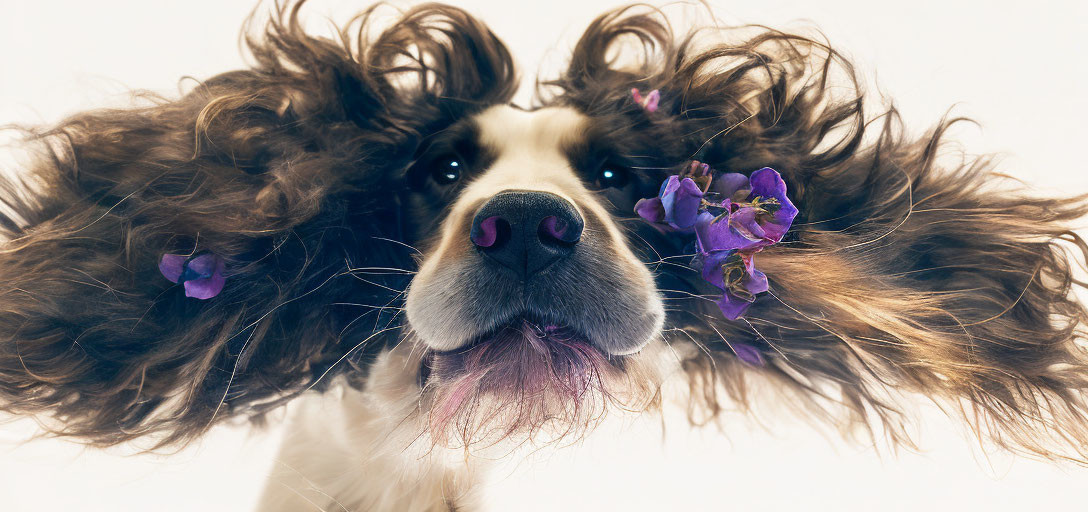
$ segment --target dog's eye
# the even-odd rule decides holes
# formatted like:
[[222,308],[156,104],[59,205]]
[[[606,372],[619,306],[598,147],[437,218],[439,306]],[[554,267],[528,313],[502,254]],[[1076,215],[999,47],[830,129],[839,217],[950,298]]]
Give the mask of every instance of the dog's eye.
[[596,180],[601,189],[610,188],[622,188],[629,182],[629,171],[622,167],[610,164],[606,164],[598,171]]
[[432,166],[431,175],[433,180],[440,185],[448,185],[458,181],[465,166],[461,158],[456,155],[445,155],[434,160]]

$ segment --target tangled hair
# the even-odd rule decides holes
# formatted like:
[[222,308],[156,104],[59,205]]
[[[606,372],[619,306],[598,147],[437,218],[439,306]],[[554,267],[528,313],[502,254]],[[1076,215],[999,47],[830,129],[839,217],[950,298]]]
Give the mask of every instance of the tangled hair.
[[[760,27],[742,27],[715,32],[715,37],[743,34],[740,42],[703,45],[707,31],[696,31],[677,41],[660,12],[621,8],[595,19],[578,43],[567,72],[543,86],[559,89],[554,102],[576,107],[623,135],[641,159],[665,166],[694,158],[721,170],[750,170],[768,166],[781,171],[800,213],[787,240],[759,254],[759,266],[769,276],[772,292],[755,303],[742,322],[725,322],[702,293],[712,293],[697,273],[668,264],[657,269],[663,288],[690,292],[671,297],[670,333],[674,343],[695,341],[700,349],[682,361],[693,390],[692,418],[718,415],[720,390],[742,405],[749,403],[744,370],[729,346],[736,341],[757,347],[770,359],[763,374],[811,399],[812,410],[834,416],[834,402],[846,406],[855,423],[909,445],[905,417],[888,390],[907,390],[928,395],[1003,447],[1047,458],[1083,461],[1088,457],[1088,405],[1085,401],[1088,373],[1083,345],[1085,308],[1073,298],[1073,266],[1083,267],[1088,245],[1066,225],[1088,211],[1088,197],[1035,199],[994,172],[988,157],[944,167],[937,162],[945,132],[960,119],[946,119],[918,139],[906,135],[894,106],[872,119],[863,113],[864,97],[851,64],[824,42]],[[661,105],[652,120],[625,99],[630,87],[661,90]],[[683,261],[685,249],[654,231],[638,228],[664,261]],[[612,59],[631,37],[642,45],[645,59],[624,68]]]
[[[403,205],[404,171],[427,136],[490,105],[508,103],[517,83],[512,63],[503,44],[479,22],[457,8],[429,4],[409,9],[384,30],[375,30],[377,7],[367,9],[333,40],[303,34],[298,17],[301,2],[280,9],[259,36],[247,39],[255,66],[212,77],[181,98],[142,108],[82,113],[29,136],[52,150],[25,173],[37,195],[24,197],[15,181],[4,186],[0,264],[0,408],[20,414],[53,413],[56,432],[107,445],[150,433],[164,434],[163,443],[187,440],[224,418],[259,414],[343,371],[361,382],[373,357],[399,338],[401,293],[411,277],[411,247],[432,220],[413,217]],[[740,323],[721,320],[699,275],[679,265],[657,266],[659,287],[669,291],[668,341],[699,346],[683,358],[693,390],[693,414],[720,412],[720,392],[747,404],[746,371],[729,349],[733,341],[757,347],[769,362],[760,372],[821,407],[842,403],[858,425],[881,426],[894,441],[909,442],[902,413],[887,390],[907,390],[929,395],[1005,447],[1054,459],[1088,460],[1088,365],[1081,345],[1086,311],[1072,296],[1072,267],[1083,264],[1088,245],[1065,226],[1083,214],[1088,198],[1040,199],[1000,180],[987,158],[947,166],[938,158],[950,118],[918,138],[905,134],[895,109],[868,118],[852,66],[824,42],[760,27],[698,30],[678,39],[658,11],[623,7],[593,20],[559,78],[542,83],[542,104],[578,108],[654,183],[681,162],[696,158],[719,170],[746,171],[770,165],[781,172],[800,211],[788,239],[758,255],[772,286]],[[206,249],[226,258],[230,285],[213,301],[190,301],[157,273],[156,262],[163,253],[188,254]],[[646,260],[681,261],[687,255],[679,242],[632,221],[631,246],[647,241],[658,254]],[[661,106],[652,118],[629,99],[630,88],[661,89]],[[483,375],[510,357],[471,353]],[[625,64],[614,57],[638,41],[643,60]],[[575,350],[560,360],[587,364]],[[545,387],[582,381],[536,381]]]
[[[191,439],[220,419],[261,413],[345,370],[364,376],[367,363],[397,336],[393,317],[411,272],[412,253],[398,202],[404,170],[424,135],[492,104],[507,102],[517,86],[512,61],[504,46],[487,28],[458,8],[429,4],[406,10],[395,23],[371,37],[381,5],[363,11],[333,40],[309,36],[300,28],[300,2],[280,9],[258,37],[246,38],[255,66],[209,78],[183,97],[139,109],[83,112],[29,138],[46,143],[52,154],[23,173],[40,194],[24,199],[16,183],[8,183],[0,200],[13,214],[1,216],[0,282],[0,407],[18,414],[52,413],[59,421],[54,432],[108,445],[153,432],[161,434],[163,444]],[[226,259],[230,285],[213,301],[193,301],[158,273],[156,263],[163,253],[189,254],[206,249]]]

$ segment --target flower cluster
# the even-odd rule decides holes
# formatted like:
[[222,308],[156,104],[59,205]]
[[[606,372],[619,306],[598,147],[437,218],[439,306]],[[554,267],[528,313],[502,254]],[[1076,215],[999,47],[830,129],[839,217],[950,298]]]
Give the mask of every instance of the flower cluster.
[[755,300],[757,295],[768,290],[767,276],[754,267],[754,255],[764,249],[779,242],[788,230],[798,211],[786,195],[786,186],[778,172],[770,168],[763,168],[752,173],[750,177],[737,173],[723,173],[715,177],[707,164],[694,161],[678,175],[670,176],[663,184],[657,197],[639,200],[634,209],[638,215],[666,232],[695,235],[696,260],[701,266],[703,279],[721,289],[723,294],[717,304],[725,317],[731,320],[739,319]]
[[209,299],[219,294],[225,285],[225,261],[220,257],[208,251],[191,256],[172,254],[164,254],[159,263],[159,269],[163,276],[174,283],[183,284],[186,296],[198,299]]

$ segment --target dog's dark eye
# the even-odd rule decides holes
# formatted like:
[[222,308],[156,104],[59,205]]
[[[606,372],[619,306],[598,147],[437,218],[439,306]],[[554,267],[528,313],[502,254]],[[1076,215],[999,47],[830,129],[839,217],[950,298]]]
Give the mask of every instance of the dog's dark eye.
[[598,171],[596,180],[600,188],[622,188],[629,182],[629,171],[622,167],[614,165],[605,165]]
[[458,181],[465,166],[462,160],[457,155],[446,155],[434,160],[432,166],[431,175],[435,182],[441,185],[448,185]]

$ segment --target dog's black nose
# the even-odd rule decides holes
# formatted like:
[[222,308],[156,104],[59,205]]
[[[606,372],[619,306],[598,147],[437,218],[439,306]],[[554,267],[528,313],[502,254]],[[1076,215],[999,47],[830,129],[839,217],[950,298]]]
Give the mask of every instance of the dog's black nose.
[[474,217],[469,238],[486,259],[508,268],[523,279],[528,278],[554,262],[571,254],[580,239],[584,225],[583,219],[571,203],[554,194],[535,191],[508,191],[496,195],[481,207]]

